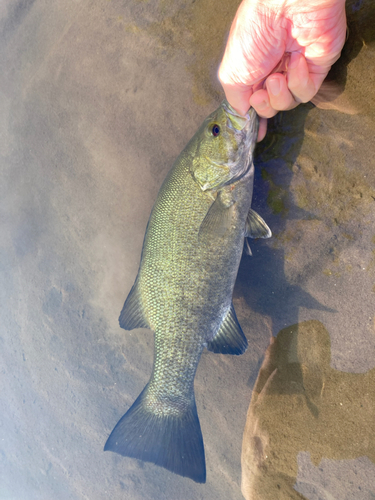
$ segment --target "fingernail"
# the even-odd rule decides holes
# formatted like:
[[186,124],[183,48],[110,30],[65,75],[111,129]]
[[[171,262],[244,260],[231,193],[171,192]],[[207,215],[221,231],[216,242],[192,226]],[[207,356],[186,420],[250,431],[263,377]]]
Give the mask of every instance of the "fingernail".
[[268,102],[264,100],[256,106],[257,110],[261,111],[267,108],[268,106]]
[[280,83],[278,79],[276,78],[272,79],[270,79],[267,81],[267,85],[268,89],[274,96],[278,96],[280,92]]

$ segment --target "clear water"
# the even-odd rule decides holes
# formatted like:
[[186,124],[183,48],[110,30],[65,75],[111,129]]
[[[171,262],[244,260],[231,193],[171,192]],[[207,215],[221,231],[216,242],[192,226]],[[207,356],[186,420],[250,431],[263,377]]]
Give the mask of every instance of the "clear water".
[[350,37],[332,76],[344,89],[329,110],[306,105],[276,117],[257,153],[254,205],[274,231],[272,240],[252,243],[253,257],[242,259],[233,304],[250,345],[241,358],[203,353],[196,378],[196,398],[206,448],[207,484],[199,485],[147,463],[102,452],[108,434],[145,385],[152,369],[153,334],[146,330],[126,332],[119,328],[117,318],[137,271],[145,226],[159,187],[174,160],[204,118],[223,98],[215,76],[226,34],[238,3],[213,0],[168,2],[100,0],[53,3],[4,0],[0,8],[0,225],[0,500],[75,499],[241,499],[241,449],[244,434],[243,482],[247,499],[369,500],[375,498],[374,386],[375,378],[375,276],[374,5],[372,0],[348,2]]

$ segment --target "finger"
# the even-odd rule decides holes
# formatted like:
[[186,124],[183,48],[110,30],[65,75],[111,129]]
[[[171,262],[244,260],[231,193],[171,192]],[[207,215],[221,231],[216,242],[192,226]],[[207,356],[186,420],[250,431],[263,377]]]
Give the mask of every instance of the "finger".
[[278,111],[272,108],[269,98],[268,93],[266,89],[263,89],[256,92],[251,96],[250,100],[250,104],[256,111],[259,116],[263,118],[270,118],[276,115]]
[[287,76],[288,87],[294,98],[298,103],[307,102],[313,98],[319,89],[328,72],[329,68],[316,68],[317,73],[310,73],[306,59],[301,53],[292,53],[291,55],[290,62],[288,67]]
[[248,111],[250,107],[250,98],[253,92],[251,87],[245,87],[235,86],[221,82],[225,93],[226,98],[229,103],[236,111],[242,115],[245,115]]
[[267,119],[264,118],[260,118],[259,123],[259,128],[258,133],[257,142],[259,142],[263,140],[266,134],[267,130]]
[[284,75],[277,73],[269,76],[266,81],[266,86],[268,93],[270,105],[273,109],[278,110],[286,110],[293,109],[297,104],[293,96],[289,90],[287,81]]
[[[329,70],[326,73],[322,74],[323,73],[310,74],[310,77],[313,83],[316,90],[316,91],[313,97],[314,97],[319,90],[323,83],[327,75]],[[311,100],[312,98],[308,99]]]

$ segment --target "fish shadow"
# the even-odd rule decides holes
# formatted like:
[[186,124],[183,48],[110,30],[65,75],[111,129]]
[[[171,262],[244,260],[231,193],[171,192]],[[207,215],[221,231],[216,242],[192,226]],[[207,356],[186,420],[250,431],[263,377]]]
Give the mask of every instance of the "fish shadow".
[[[295,264],[296,271],[292,279],[286,272],[286,261],[299,245],[295,234],[289,235],[289,241],[285,241],[285,233],[289,222],[320,221],[318,211],[313,207],[302,208],[296,204],[292,194],[292,182],[299,169],[298,161],[306,132],[305,127],[308,115],[316,106],[311,103],[305,103],[290,111],[278,113],[273,119],[268,120],[268,131],[265,139],[256,146],[254,163],[255,167],[254,190],[252,207],[265,219],[274,234],[270,240],[250,241],[253,257],[244,255],[240,265],[233,298],[243,298],[251,311],[267,316],[271,323],[271,333],[274,337],[284,327],[298,322],[300,308],[336,313],[335,310],[320,302],[305,290],[306,283],[313,276],[323,272],[333,247],[339,250],[346,242],[339,241],[334,233],[322,244],[318,255],[312,255],[309,262],[305,259],[301,265]],[[334,98],[345,92],[348,65],[366,45],[372,44],[375,39],[374,21],[375,17],[375,2],[365,1],[353,1],[346,2],[348,37],[340,58],[332,67],[326,80],[335,84]],[[301,226],[301,231],[309,231],[307,224]],[[324,108],[320,113],[330,113],[329,108]],[[320,189],[317,184],[311,189]]]
[[284,233],[288,220],[310,220],[317,217],[294,204],[288,191],[294,174],[292,167],[298,157],[304,137],[304,123],[307,115],[314,106],[309,103],[287,113],[281,113],[269,124],[267,139],[257,147],[255,161],[254,196],[252,206],[266,221],[275,236],[269,240],[258,240],[250,243],[252,250],[252,256],[243,255],[240,265],[234,295],[235,299],[242,296],[250,310],[270,318],[272,324],[271,333],[274,337],[282,327],[298,322],[300,307],[335,313],[335,310],[322,304],[302,287],[311,275],[319,271],[323,264],[317,258],[307,266],[303,266],[292,281],[285,273],[286,248],[278,242],[278,236]]

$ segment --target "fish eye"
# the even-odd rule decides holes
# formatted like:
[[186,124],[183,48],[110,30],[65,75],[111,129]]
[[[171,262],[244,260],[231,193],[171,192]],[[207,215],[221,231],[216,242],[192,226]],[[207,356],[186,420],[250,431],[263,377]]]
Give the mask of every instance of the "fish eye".
[[220,126],[216,123],[211,126],[211,131],[213,136],[216,137],[220,134]]

